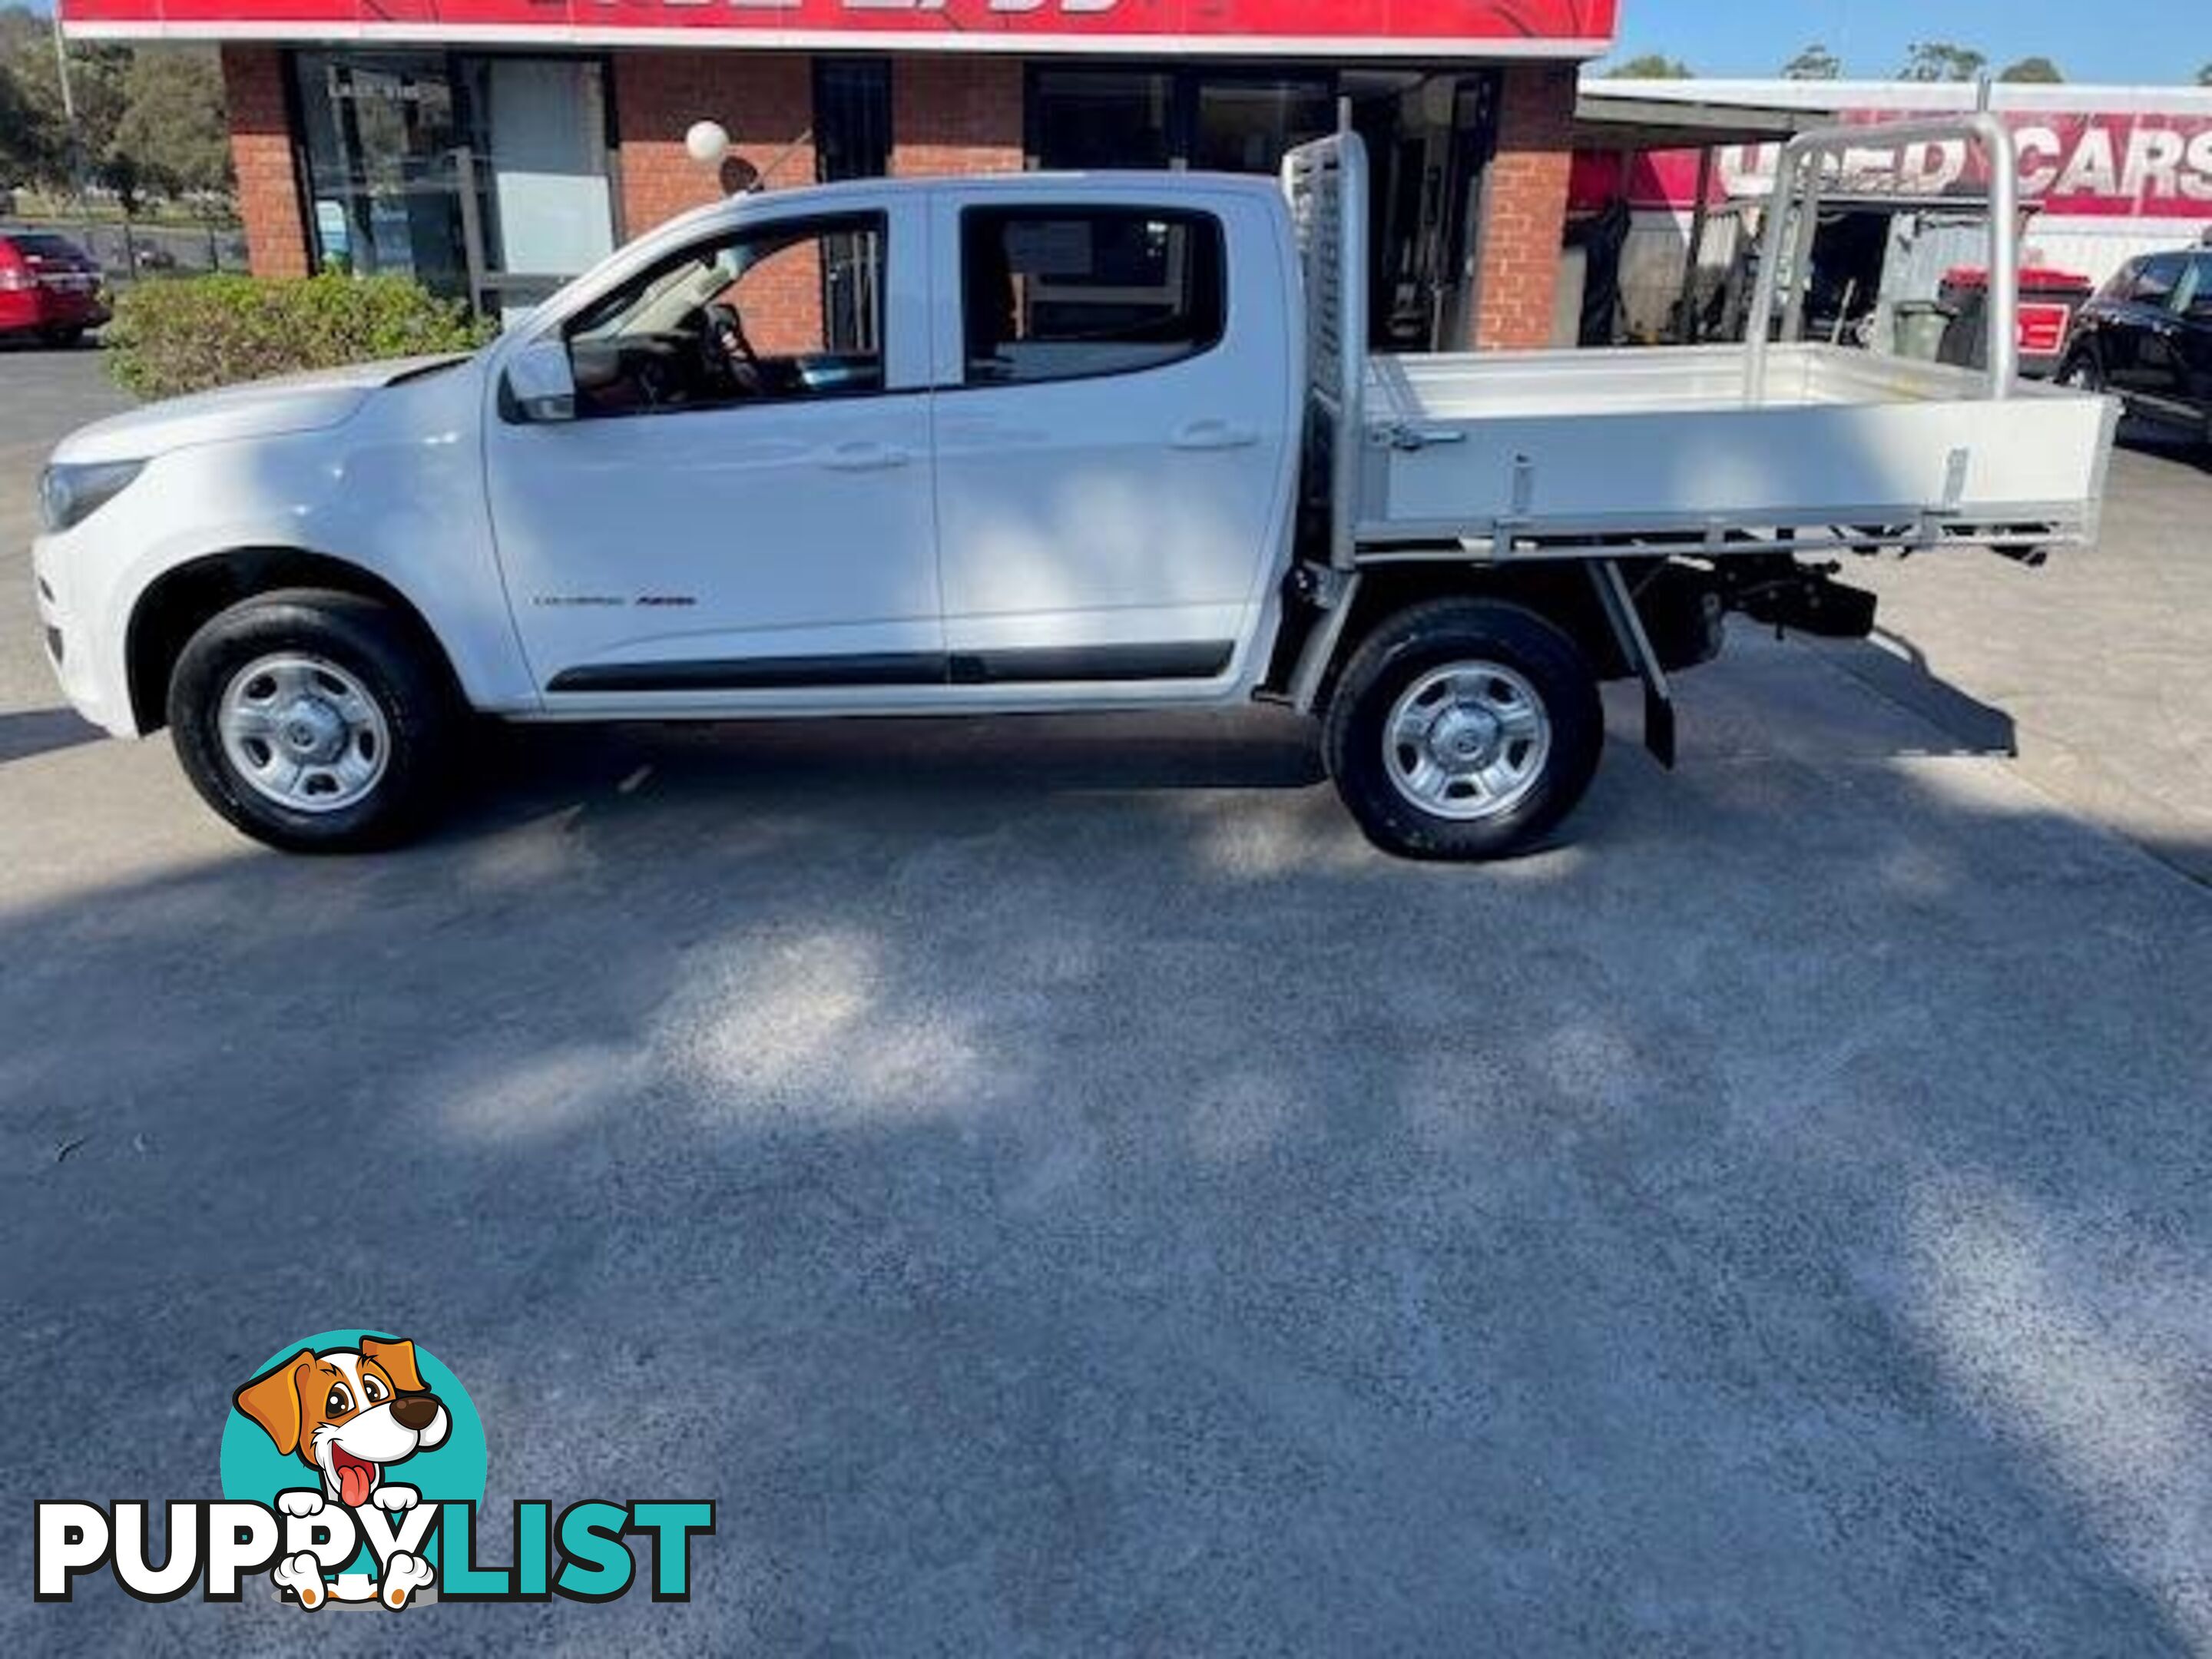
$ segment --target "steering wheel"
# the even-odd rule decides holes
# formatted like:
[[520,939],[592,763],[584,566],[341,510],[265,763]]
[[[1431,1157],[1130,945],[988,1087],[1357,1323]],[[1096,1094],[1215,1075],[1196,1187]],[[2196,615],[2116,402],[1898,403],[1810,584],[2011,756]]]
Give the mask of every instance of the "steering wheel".
[[757,356],[746,336],[737,309],[726,302],[706,305],[702,311],[701,349],[709,370],[720,379],[744,383],[757,379],[759,369]]

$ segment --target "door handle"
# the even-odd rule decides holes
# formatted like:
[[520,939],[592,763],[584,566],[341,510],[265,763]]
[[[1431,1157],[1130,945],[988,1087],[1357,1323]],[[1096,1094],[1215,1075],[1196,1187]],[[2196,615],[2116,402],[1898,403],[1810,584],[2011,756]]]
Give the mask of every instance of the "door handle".
[[1256,429],[1218,418],[1202,418],[1188,422],[1176,428],[1170,439],[1171,447],[1180,450],[1200,451],[1224,450],[1252,446],[1259,441]]
[[884,470],[906,465],[912,459],[912,453],[903,447],[868,441],[837,444],[820,454],[821,464],[829,469],[845,471],[865,471]]

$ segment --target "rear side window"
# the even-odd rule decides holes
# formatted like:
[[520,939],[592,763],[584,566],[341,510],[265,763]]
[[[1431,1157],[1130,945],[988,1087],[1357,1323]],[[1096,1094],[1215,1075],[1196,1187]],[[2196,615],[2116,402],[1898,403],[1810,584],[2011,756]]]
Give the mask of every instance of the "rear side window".
[[84,261],[88,256],[73,243],[57,234],[19,231],[6,233],[0,240],[13,246],[19,254],[44,260]]
[[1212,216],[1179,210],[1024,207],[1017,209],[969,209],[963,214],[963,283],[967,384],[1018,384],[1130,373],[1185,360],[1211,349],[1223,336],[1226,307],[1223,231]]

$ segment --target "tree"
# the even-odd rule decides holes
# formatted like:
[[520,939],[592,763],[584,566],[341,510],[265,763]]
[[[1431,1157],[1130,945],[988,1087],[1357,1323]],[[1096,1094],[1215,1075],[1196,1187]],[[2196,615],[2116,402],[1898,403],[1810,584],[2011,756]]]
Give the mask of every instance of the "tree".
[[[13,131],[20,133],[24,179],[53,188],[74,188],[82,170],[114,189],[119,181],[109,176],[108,150],[124,107],[123,80],[131,55],[127,48],[109,46],[70,48],[70,85],[76,117],[73,129],[67,117],[49,21],[17,6],[0,13],[0,54],[20,106]],[[128,167],[118,169],[121,185],[133,183]]]
[[222,191],[229,185],[229,162],[224,91],[217,57],[209,49],[160,47],[135,52],[122,46],[74,45],[69,48],[70,94],[76,117],[73,125],[65,111],[50,21],[19,6],[0,7],[0,186],[27,183],[72,192],[88,181],[114,192],[127,215],[136,213],[146,191],[167,195]]
[[[136,215],[143,181],[137,159],[118,147],[117,133],[128,106],[126,85],[132,53],[129,48],[112,46],[72,46],[70,52],[70,88],[76,112],[75,141],[90,179],[116,193],[126,215]],[[58,104],[58,76],[54,77],[53,95]]]
[[1988,64],[1985,53],[1946,42],[1923,42],[1912,44],[1906,64],[1899,71],[1900,80],[1925,82],[1969,81],[1976,79]]
[[149,48],[134,52],[124,81],[125,106],[109,147],[112,160],[127,158],[144,183],[168,196],[221,191],[228,187],[231,173],[224,88],[217,57],[210,49]]
[[0,186],[51,181],[62,168],[64,133],[59,114],[58,90],[47,22],[20,6],[0,9]]
[[11,63],[0,57],[0,190],[43,178],[51,171],[53,136],[38,118],[38,112],[19,82]]
[[2007,65],[1999,74],[1997,79],[2002,82],[2015,83],[2057,84],[2064,81],[2063,71],[2049,57],[2035,54]]
[[1784,78],[1798,81],[1830,81],[1840,78],[1844,69],[1841,60],[1823,45],[1816,43],[1808,46],[1782,68]]
[[1607,79],[1659,79],[1679,80],[1693,78],[1694,72],[1683,62],[1655,52],[1641,54],[1626,60],[1607,71]]
[[2197,82],[2199,86],[2212,87],[2212,63],[2208,63],[2197,71]]

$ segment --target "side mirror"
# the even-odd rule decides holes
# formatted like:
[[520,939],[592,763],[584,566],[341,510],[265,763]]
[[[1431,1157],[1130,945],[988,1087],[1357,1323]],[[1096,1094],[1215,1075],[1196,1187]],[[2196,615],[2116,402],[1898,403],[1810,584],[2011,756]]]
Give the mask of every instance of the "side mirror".
[[556,337],[531,340],[514,355],[506,371],[506,391],[520,420],[532,423],[565,422],[575,419],[575,388],[572,367],[566,343]]

